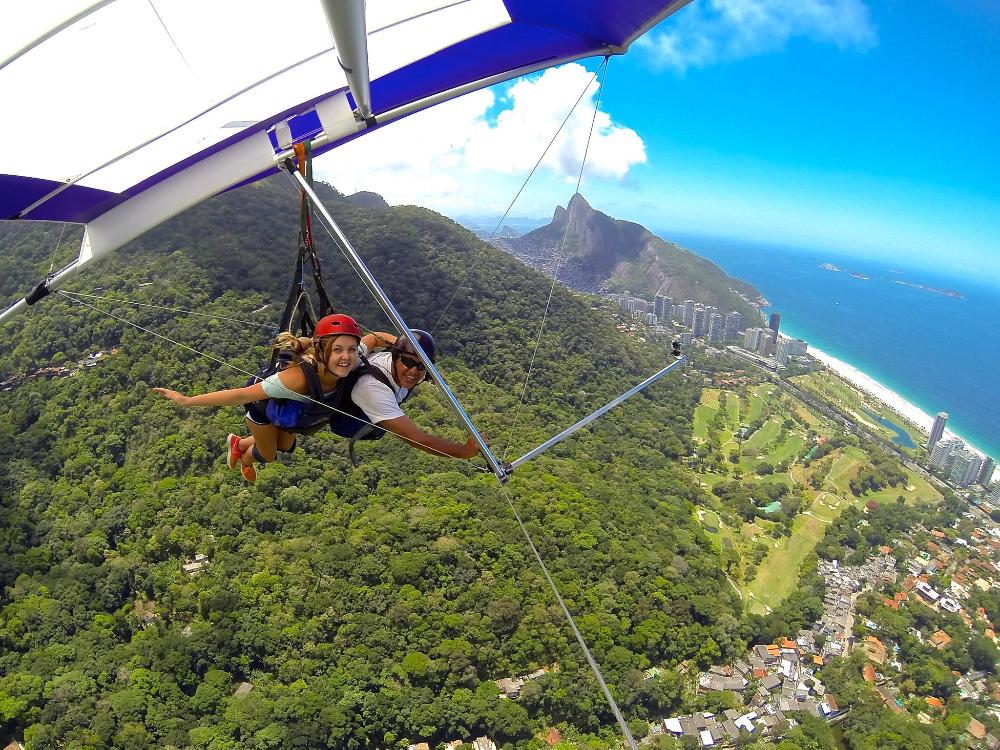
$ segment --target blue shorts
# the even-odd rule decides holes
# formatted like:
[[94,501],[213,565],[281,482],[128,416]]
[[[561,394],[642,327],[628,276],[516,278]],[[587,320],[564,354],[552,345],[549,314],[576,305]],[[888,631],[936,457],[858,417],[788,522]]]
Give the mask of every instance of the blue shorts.
[[[245,416],[247,420],[260,426],[269,426],[272,424],[266,414],[265,408],[266,400],[249,403],[246,408]],[[293,453],[297,446],[297,436],[289,448],[280,452]]]

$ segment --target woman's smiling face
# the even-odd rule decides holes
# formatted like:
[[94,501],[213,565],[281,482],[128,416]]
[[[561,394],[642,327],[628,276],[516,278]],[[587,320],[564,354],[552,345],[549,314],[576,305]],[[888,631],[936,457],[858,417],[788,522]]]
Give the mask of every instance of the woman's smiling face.
[[354,368],[358,360],[358,348],[359,342],[356,337],[348,335],[339,335],[327,341],[325,346],[327,354],[326,362],[327,370],[338,377],[346,377]]

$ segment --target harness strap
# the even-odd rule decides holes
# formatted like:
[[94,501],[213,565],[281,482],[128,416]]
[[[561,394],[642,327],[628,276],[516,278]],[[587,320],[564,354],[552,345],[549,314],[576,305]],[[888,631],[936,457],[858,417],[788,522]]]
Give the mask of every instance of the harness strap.
[[[304,255],[309,261],[320,305],[320,317],[333,313],[335,310],[325,289],[320,262],[315,252],[310,209],[308,197],[303,189],[301,193],[300,206],[300,231],[299,240],[300,254]],[[298,164],[298,170],[311,187],[313,183],[312,145],[310,140],[293,145]]]
[[[378,439],[385,435],[386,430],[370,422],[361,427],[349,440],[348,447],[348,454],[353,466],[357,469],[361,463],[355,453],[355,443],[359,440],[367,440]],[[388,377],[379,367],[370,364],[366,361],[365,370],[358,379],[364,375],[369,375],[387,386],[395,395],[395,389],[393,389]],[[412,395],[413,391],[408,389],[407,394],[397,403],[402,404]],[[372,435],[377,429],[379,434]]]
[[[313,336],[317,319],[336,312],[323,283],[320,261],[315,252],[310,209],[308,197],[303,189],[300,199],[300,225],[296,260],[279,324],[279,331],[289,331],[308,336]],[[310,141],[293,145],[299,171],[312,185],[312,150]],[[319,311],[317,315],[313,314],[304,282],[305,259],[308,259],[319,301]],[[274,350],[269,359],[269,365],[275,366],[279,354]]]

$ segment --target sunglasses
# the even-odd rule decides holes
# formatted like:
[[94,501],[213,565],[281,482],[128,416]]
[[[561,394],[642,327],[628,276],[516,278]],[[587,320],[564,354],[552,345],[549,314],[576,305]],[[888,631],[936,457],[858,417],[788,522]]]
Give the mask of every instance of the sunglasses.
[[412,358],[408,356],[400,354],[398,357],[399,361],[403,364],[406,369],[416,368],[420,372],[426,372],[426,367],[421,360]]

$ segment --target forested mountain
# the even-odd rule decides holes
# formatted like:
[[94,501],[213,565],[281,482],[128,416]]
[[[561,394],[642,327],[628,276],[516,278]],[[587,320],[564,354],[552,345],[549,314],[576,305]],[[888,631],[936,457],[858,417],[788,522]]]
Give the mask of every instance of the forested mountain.
[[[71,290],[150,305],[77,298],[191,347],[175,346],[57,294],[5,327],[0,338],[0,381],[55,364],[68,369],[0,392],[0,736],[25,737],[30,747],[386,748],[486,735],[524,748],[547,725],[617,743],[614,722],[493,478],[468,463],[432,458],[390,438],[359,448],[365,464],[351,468],[342,441],[324,433],[304,440],[297,453],[263,469],[252,488],[223,465],[225,433],[243,429],[237,409],[183,410],[150,392],[156,384],[190,393],[242,384],[245,375],[196,354],[201,351],[249,372],[262,360],[293,258],[298,221],[298,195],[283,176],[219,196],[161,226],[69,286]],[[515,474],[508,489],[626,713],[642,735],[643,717],[687,705],[674,671],[643,681],[641,669],[693,660],[702,665],[740,653],[753,631],[691,511],[702,492],[678,459],[690,452],[690,416],[700,394],[695,378],[679,372]],[[550,281],[446,219],[422,208],[359,208],[324,186],[334,213],[409,322],[435,330],[447,379],[499,451],[511,459],[603,403],[667,361],[664,349],[641,347],[620,335],[606,312],[557,287],[523,407],[517,408]],[[10,300],[64,256],[79,238],[54,226],[35,234],[15,223],[0,233],[0,295]],[[388,324],[329,241],[321,243],[327,285],[341,308],[375,330]],[[425,428],[458,438],[460,431],[431,387],[407,411]],[[494,679],[552,667],[515,701],[500,700]],[[115,348],[92,366],[75,368],[85,354]],[[195,576],[181,568],[201,554],[209,564]]]
[[589,292],[601,290],[620,292],[626,290],[651,300],[656,293],[671,296],[677,303],[687,299],[716,306],[722,311],[739,310],[746,320],[757,320],[760,314],[741,296],[754,300],[761,296],[750,284],[728,276],[715,264],[675,244],[661,239],[639,224],[613,218],[591,207],[582,195],[575,194],[566,208],[558,205],[550,223],[520,237],[503,240],[502,246],[526,262],[551,274],[558,267],[559,279],[572,288]]

